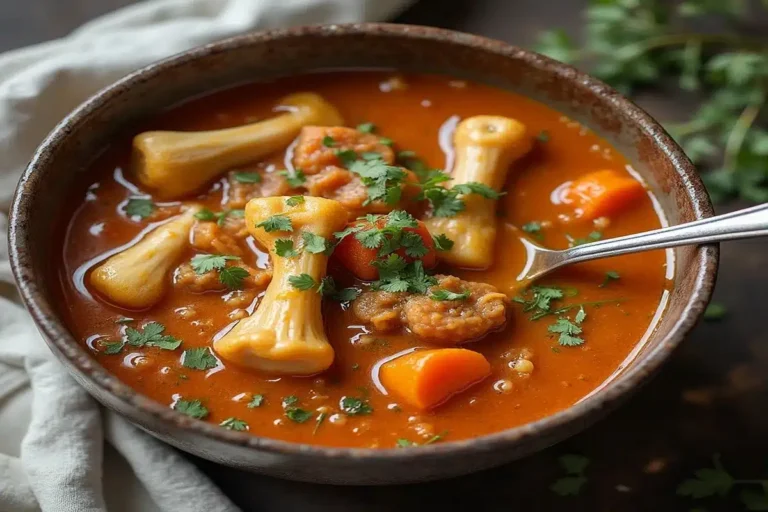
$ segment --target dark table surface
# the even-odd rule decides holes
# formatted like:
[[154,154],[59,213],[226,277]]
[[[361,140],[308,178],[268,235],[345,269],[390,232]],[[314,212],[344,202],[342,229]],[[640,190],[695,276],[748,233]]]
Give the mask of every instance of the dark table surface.
[[[733,242],[724,246],[715,300],[725,304],[729,313],[724,321],[699,325],[656,379],[615,413],[578,436],[531,457],[503,467],[447,481],[407,486],[347,488],[304,484],[259,477],[196,459],[196,463],[243,509],[272,511],[381,510],[467,509],[471,510],[666,511],[768,510],[768,502],[743,505],[740,492],[760,491],[760,483],[737,483],[728,495],[697,500],[676,496],[677,486],[701,468],[711,467],[713,454],[719,453],[725,467],[735,478],[754,481],[767,477],[768,407],[768,335],[762,331],[768,292],[768,240]],[[432,25],[481,34],[525,46],[531,44],[540,30],[559,25],[577,34],[583,1],[501,0],[423,0],[396,19],[401,22]],[[0,51],[63,36],[87,19],[129,4],[132,0],[7,0],[0,3]],[[588,456],[587,480],[577,496],[560,497],[549,487],[565,475],[557,460],[566,453]],[[649,93],[637,101],[661,120],[683,117],[692,106],[685,98]],[[722,212],[745,205],[725,205]]]

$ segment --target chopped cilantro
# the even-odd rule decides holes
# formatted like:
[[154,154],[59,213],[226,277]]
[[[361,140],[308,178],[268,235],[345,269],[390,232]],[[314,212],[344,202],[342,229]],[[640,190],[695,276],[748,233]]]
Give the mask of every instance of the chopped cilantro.
[[282,399],[282,404],[284,408],[290,406],[297,404],[299,401],[298,397],[294,395],[288,395]]
[[313,277],[305,273],[301,273],[303,274],[289,276],[288,281],[291,286],[299,290],[306,291],[318,286],[317,282],[315,281]]
[[231,290],[238,290],[242,288],[244,279],[250,276],[249,272],[244,268],[236,266],[230,266],[220,270],[219,278],[221,283]]
[[239,260],[240,258],[236,256],[228,255],[196,254],[190,261],[192,267],[196,274],[201,275],[214,270],[223,270],[226,266],[226,262],[229,261]]
[[723,319],[727,314],[727,309],[723,304],[712,302],[707,307],[704,313],[703,317],[705,321],[718,321]]
[[245,183],[250,184],[261,183],[262,179],[261,175],[257,172],[238,172],[234,174],[235,180],[241,183]]
[[367,152],[363,152],[360,156],[363,160],[367,161],[374,160],[383,160],[383,158],[381,154],[377,152],[371,151]]
[[437,251],[447,251],[451,250],[454,245],[454,241],[449,238],[444,234],[440,234],[433,237],[434,244]]
[[408,264],[403,258],[396,254],[391,254],[385,258],[371,263],[379,269],[379,280],[372,283],[372,289],[393,292],[404,292],[409,291],[415,293],[425,293],[429,287],[437,284],[437,279],[425,273],[422,262],[418,260]]
[[452,186],[452,190],[464,195],[473,194],[479,195],[484,198],[496,200],[506,193],[502,192],[498,192],[487,185],[476,182],[469,182]]
[[194,214],[194,217],[203,221],[216,221],[219,226],[223,226],[228,217],[236,217],[240,218],[244,217],[244,209],[225,210],[221,212],[213,212],[206,208],[204,208]]
[[562,346],[578,346],[584,343],[583,338],[578,337],[582,332],[581,324],[587,316],[585,310],[581,307],[572,321],[566,317],[559,317],[553,324],[548,327],[549,333],[559,334],[558,343]]
[[619,280],[620,279],[620,275],[618,272],[614,271],[609,271],[605,273],[605,277],[603,282],[598,286],[602,288],[603,288],[609,285],[611,281]]
[[303,245],[303,249],[308,252],[314,254],[318,254],[326,252],[328,248],[326,239],[321,236],[308,232],[302,233]]
[[394,143],[392,139],[386,137],[382,137],[379,139],[379,143],[386,146],[392,146]]
[[216,219],[216,214],[207,208],[203,208],[194,214],[194,217],[199,220],[206,221],[212,221]]
[[218,365],[218,361],[207,347],[203,347],[199,348],[194,348],[185,350],[182,355],[182,365],[188,368],[200,370],[207,370],[215,367]]
[[432,300],[441,301],[465,300],[470,297],[470,292],[466,291],[459,293],[452,292],[448,290],[442,289],[436,289],[431,293],[430,297]]
[[677,494],[681,496],[687,496],[698,499],[717,495],[722,496],[726,496],[737,482],[722,465],[719,453],[713,456],[713,468],[702,468],[695,472],[695,478],[684,480],[677,488]]
[[320,286],[318,288],[318,293],[330,298],[339,302],[349,302],[354,300],[359,296],[360,292],[358,289],[350,287],[339,290],[337,288],[334,279],[327,275],[321,282]]
[[364,122],[366,123],[362,123],[357,126],[357,130],[363,133],[374,133],[376,129],[376,125],[374,123],[368,122]]
[[125,334],[127,343],[131,345],[140,347],[144,346],[157,347],[166,350],[174,350],[180,346],[182,341],[172,336],[162,334],[165,330],[165,326],[157,322],[151,322],[144,325],[141,331],[130,327],[126,328]]
[[138,217],[142,219],[149,217],[153,213],[156,208],[155,204],[150,199],[142,198],[130,198],[123,208],[126,214],[130,217]]
[[358,159],[357,153],[353,150],[336,150],[335,155],[340,161],[344,167],[348,167]]
[[304,423],[313,417],[313,413],[300,408],[294,408],[292,407],[285,410],[285,416],[291,420],[297,423]]
[[293,207],[297,206],[305,202],[305,199],[303,195],[295,195],[297,196],[292,196],[287,199],[286,202],[287,205]]
[[419,446],[414,442],[407,439],[402,438],[398,438],[396,442],[397,447],[406,447]]
[[542,241],[544,234],[542,231],[542,224],[536,221],[532,221],[527,223],[522,226],[522,230],[538,240]]
[[564,297],[564,293],[563,289],[558,287],[538,286],[533,286],[528,290],[532,295],[531,299],[525,299],[521,297],[515,297],[513,300],[523,305],[523,311],[526,312],[534,311],[534,313],[549,313],[552,300],[560,299]]
[[327,135],[323,137],[322,142],[323,146],[328,147],[330,148],[335,146],[336,144],[334,138],[331,136]]
[[251,400],[247,405],[248,408],[257,408],[261,406],[263,404],[264,400],[264,396],[260,394],[254,394]]
[[209,412],[207,408],[202,403],[200,400],[191,400],[179,399],[175,404],[173,408],[175,410],[193,418],[199,419],[203,419],[208,416]]
[[120,353],[125,344],[125,343],[121,341],[115,342],[108,342],[104,343],[105,351],[104,349],[104,354],[109,355],[114,355]]
[[373,408],[365,401],[359,398],[345,396],[340,401],[340,407],[342,411],[348,415],[367,415],[373,413]]
[[287,239],[277,239],[275,242],[275,252],[278,256],[288,258],[296,257],[299,253],[294,246],[293,240]]
[[359,176],[366,187],[368,196],[366,200],[363,204],[368,206],[371,202],[380,201],[388,205],[393,205],[399,202],[402,194],[402,190],[401,185],[407,176],[407,173],[400,167],[389,165],[380,160],[356,160],[348,165],[349,170]]
[[400,151],[396,154],[396,158],[399,160],[403,160],[415,158],[416,156],[416,152],[411,150],[403,150],[405,151]]
[[437,217],[449,217],[454,216],[465,209],[465,203],[459,196],[463,195],[474,194],[490,199],[497,199],[503,194],[484,184],[476,182],[458,184],[449,189],[440,184],[451,180],[450,176],[439,170],[423,170],[419,172],[415,171],[419,176],[421,191],[416,200],[427,200],[432,208],[432,214]]
[[292,172],[287,170],[279,171],[279,174],[285,177],[288,184],[291,188],[297,188],[302,186],[306,181],[306,177],[301,169],[296,169]]
[[245,431],[249,429],[248,425],[245,421],[232,417],[230,417],[221,422],[219,425],[227,429],[235,431]]
[[284,215],[274,215],[255,225],[258,227],[262,227],[266,232],[281,231],[289,232],[293,231],[292,223],[290,218]]
[[571,247],[582,245],[593,242],[598,241],[602,238],[602,233],[598,231],[593,231],[588,234],[586,238],[577,238],[575,239],[569,235],[566,234],[566,237]]

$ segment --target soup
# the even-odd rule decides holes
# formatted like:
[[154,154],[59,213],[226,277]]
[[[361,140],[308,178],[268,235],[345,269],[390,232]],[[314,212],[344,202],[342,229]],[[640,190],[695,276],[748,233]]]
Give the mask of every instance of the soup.
[[61,254],[54,255],[67,325],[103,366],[139,392],[182,413],[226,428],[288,441],[333,446],[405,448],[490,434],[550,415],[583,399],[618,372],[655,327],[671,282],[664,250],[586,263],[559,271],[526,288],[515,280],[526,258],[520,237],[557,249],[659,227],[663,224],[653,198],[621,155],[582,125],[530,99],[484,85],[438,76],[361,71],[318,73],[241,86],[177,105],[110,147],[94,161],[83,194],[70,216]]

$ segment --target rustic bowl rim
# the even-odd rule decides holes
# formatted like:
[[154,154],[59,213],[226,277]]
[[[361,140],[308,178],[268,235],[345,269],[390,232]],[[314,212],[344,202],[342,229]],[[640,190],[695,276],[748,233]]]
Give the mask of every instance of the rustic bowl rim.
[[162,71],[184,65],[213,53],[230,51],[238,47],[268,43],[277,45],[283,40],[301,36],[368,35],[430,40],[442,43],[464,46],[503,57],[521,60],[576,87],[607,97],[613,109],[627,113],[640,130],[651,136],[655,144],[674,165],[677,176],[686,190],[698,219],[712,216],[714,212],[709,197],[695,168],[681,149],[649,114],[604,83],[568,65],[501,41],[450,30],[423,26],[381,23],[353,23],[349,24],[319,25],[262,31],[233,37],[195,48],[151,64],[133,72],[93,95],[63,119],[39,146],[19,182],[11,206],[9,228],[9,251],[11,266],[22,298],[49,346],[94,385],[121,401],[132,411],[128,417],[147,414],[168,425],[221,442],[235,444],[259,452],[327,458],[347,458],[365,461],[392,460],[408,461],[442,455],[468,455],[501,450],[537,437],[584,422],[586,418],[600,415],[601,410],[619,401],[650,378],[694,326],[704,311],[714,288],[719,256],[718,245],[700,246],[695,254],[696,280],[685,308],[658,346],[639,356],[637,364],[617,377],[599,392],[563,410],[530,423],[475,438],[437,443],[411,450],[333,447],[296,443],[227,430],[206,422],[194,420],[138,393],[98,364],[93,364],[92,356],[77,342],[54,312],[45,293],[36,287],[30,256],[28,215],[34,206],[40,176],[55,148],[74,133],[72,127],[120,95],[121,89],[152,78]]

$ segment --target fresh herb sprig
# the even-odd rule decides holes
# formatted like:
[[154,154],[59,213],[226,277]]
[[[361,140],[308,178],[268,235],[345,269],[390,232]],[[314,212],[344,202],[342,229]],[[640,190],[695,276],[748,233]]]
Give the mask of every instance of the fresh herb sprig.
[[[563,30],[555,30],[542,33],[537,47],[539,51],[559,60],[585,66],[595,75],[628,94],[641,87],[653,84],[661,78],[674,77],[683,92],[703,91],[709,95],[690,119],[683,123],[667,125],[667,129],[682,145],[688,155],[695,163],[712,170],[703,177],[715,202],[735,198],[755,202],[768,202],[768,136],[763,115],[768,97],[768,39],[743,35],[738,29],[738,22],[750,17],[750,9],[768,8],[768,3],[759,8],[758,3],[687,0],[680,2],[641,2],[634,0],[592,0],[585,12],[585,43],[579,49]],[[717,18],[725,21],[726,31],[698,33],[681,29],[698,18]]]

